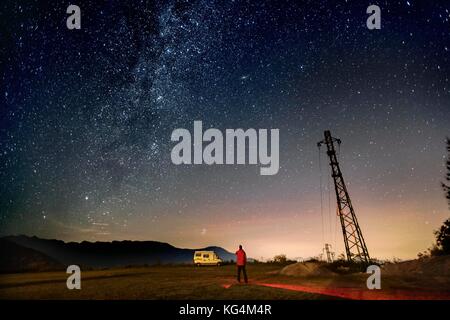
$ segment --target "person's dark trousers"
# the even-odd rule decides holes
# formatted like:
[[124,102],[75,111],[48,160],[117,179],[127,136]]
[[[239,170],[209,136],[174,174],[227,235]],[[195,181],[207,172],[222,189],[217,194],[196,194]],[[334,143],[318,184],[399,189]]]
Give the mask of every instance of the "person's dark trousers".
[[246,269],[245,265],[243,266],[237,266],[237,278],[238,282],[240,282],[240,278],[241,270],[242,270],[244,277],[245,284],[246,283],[248,283],[247,272],[246,274]]

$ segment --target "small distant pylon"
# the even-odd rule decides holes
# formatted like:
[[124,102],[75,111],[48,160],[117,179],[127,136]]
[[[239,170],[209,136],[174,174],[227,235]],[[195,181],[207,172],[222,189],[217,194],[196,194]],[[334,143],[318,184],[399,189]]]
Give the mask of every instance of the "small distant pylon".
[[334,260],[334,252],[331,251],[332,246],[331,245],[326,243],[324,249],[326,255],[327,261],[328,263],[332,263]]

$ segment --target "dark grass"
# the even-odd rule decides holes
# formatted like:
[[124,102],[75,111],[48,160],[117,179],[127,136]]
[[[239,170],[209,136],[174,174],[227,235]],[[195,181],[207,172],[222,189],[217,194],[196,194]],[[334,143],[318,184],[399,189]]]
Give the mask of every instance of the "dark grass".
[[[82,272],[81,290],[67,290],[66,281],[68,275],[64,272],[50,272],[0,275],[0,299],[7,299],[263,299],[321,299],[330,297],[313,294],[263,287],[251,283],[273,277],[270,273],[279,270],[280,266],[259,264],[248,266],[249,284],[237,284],[234,278],[236,266],[208,267],[178,266],[161,266],[90,271]],[[232,284],[229,288],[223,287]]]
[[[236,267],[232,265],[217,267],[173,266],[163,266],[120,268],[101,270],[82,271],[82,290],[68,290],[66,286],[66,280],[69,275],[63,271],[55,272],[28,273],[0,275],[0,299],[156,299],[236,299],[249,300],[256,299],[261,300],[284,299],[293,300],[302,299],[334,299],[333,297],[321,295],[260,286],[258,283],[274,283],[326,287],[356,288],[365,289],[368,275],[364,273],[338,274],[329,276],[296,277],[280,275],[279,272],[283,266],[274,264],[248,264],[247,271],[250,280],[249,284],[237,284],[235,279]],[[382,289],[437,290],[450,289],[449,279],[428,279],[415,275],[402,277],[382,276]]]

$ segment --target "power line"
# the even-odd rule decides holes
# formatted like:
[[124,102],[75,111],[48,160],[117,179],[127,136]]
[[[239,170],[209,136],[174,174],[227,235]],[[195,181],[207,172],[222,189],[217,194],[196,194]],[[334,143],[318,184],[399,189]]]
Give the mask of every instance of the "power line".
[[325,242],[324,237],[324,225],[323,206],[323,199],[322,180],[322,174],[321,159],[321,155],[320,148],[319,146],[318,153],[319,170],[320,182],[320,209],[321,213],[322,231],[322,243],[324,243]]

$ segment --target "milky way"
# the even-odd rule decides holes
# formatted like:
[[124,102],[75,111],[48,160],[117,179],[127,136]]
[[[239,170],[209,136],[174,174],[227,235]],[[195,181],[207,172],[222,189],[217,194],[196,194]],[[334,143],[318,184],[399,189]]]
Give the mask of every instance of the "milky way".
[[[430,245],[434,230],[448,214],[439,183],[444,177],[445,136],[450,134],[450,86],[449,81],[450,5],[442,0],[429,5],[412,1],[381,1],[382,30],[367,30],[367,3],[349,1],[291,1],[283,4],[273,1],[80,1],[82,30],[66,29],[66,3],[47,5],[41,2],[3,1],[1,5],[2,79],[0,149],[1,208],[0,234],[22,233],[68,240],[154,239],[182,246],[222,245],[232,249],[239,241],[246,244],[253,256],[268,256],[283,252],[293,257],[319,254],[325,240],[342,250],[340,234],[336,226],[334,198],[328,199],[330,186],[326,158],[322,155],[324,223],[320,214],[319,157],[316,145],[326,128],[343,140],[340,161],[368,246],[377,256],[411,256]],[[171,132],[178,127],[192,129],[194,119],[203,121],[204,127],[229,128],[280,128],[280,172],[272,177],[261,177],[255,166],[175,166],[170,162]]]

